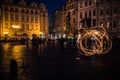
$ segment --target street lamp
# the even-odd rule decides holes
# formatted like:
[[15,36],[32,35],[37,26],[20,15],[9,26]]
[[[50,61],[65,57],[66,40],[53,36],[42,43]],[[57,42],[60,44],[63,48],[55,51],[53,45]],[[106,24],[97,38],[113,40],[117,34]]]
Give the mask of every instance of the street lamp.
[[12,27],[15,31],[15,37],[17,38],[16,30],[20,28],[20,26],[18,25],[12,25]]

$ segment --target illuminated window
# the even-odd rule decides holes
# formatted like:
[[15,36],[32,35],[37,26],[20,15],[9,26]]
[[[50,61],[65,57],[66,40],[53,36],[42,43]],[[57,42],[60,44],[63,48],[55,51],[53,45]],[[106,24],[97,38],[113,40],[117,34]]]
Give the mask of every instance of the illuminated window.
[[93,0],[95,1],[92,3],[96,4],[97,2],[97,0]]

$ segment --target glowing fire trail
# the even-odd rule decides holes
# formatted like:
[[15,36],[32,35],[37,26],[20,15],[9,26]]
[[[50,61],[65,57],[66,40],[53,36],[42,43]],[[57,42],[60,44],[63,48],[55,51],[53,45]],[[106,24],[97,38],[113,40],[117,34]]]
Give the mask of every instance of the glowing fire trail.
[[83,55],[88,56],[94,55],[97,54],[103,54],[107,53],[111,50],[112,46],[112,43],[104,27],[98,27],[100,28],[89,29],[85,29],[84,33],[81,34],[82,37],[80,38],[79,43],[78,45],[77,43],[78,48],[81,50]]

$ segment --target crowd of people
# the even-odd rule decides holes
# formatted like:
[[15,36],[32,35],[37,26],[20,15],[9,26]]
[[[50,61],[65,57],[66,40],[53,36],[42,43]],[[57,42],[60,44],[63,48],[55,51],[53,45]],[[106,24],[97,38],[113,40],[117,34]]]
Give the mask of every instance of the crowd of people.
[[[31,48],[33,57],[35,55],[39,55],[43,56],[44,55],[43,52],[46,46],[47,40],[46,42],[46,38],[39,37],[41,38],[34,36],[33,37],[31,41],[31,46],[32,50]],[[29,41],[27,39],[26,44],[28,47],[29,45]]]

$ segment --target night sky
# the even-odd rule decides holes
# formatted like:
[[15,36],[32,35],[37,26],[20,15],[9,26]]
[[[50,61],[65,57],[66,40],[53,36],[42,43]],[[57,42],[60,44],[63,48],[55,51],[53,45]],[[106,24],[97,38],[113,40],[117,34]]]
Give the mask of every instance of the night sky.
[[49,14],[52,14],[53,11],[57,9],[58,9],[65,4],[66,0],[26,0],[29,2],[34,2],[41,3],[42,2],[47,6]]

